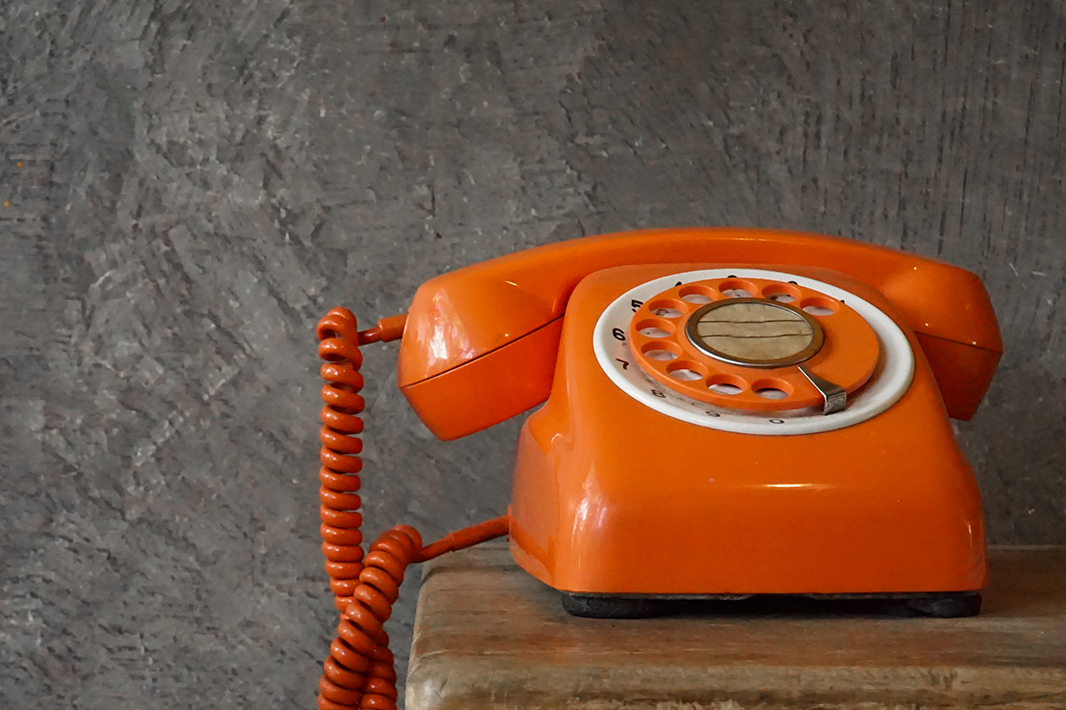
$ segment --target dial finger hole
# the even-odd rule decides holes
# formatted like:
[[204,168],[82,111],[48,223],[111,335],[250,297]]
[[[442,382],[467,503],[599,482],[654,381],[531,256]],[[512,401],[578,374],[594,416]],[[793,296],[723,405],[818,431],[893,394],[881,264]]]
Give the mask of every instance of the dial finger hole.
[[702,379],[707,376],[707,371],[704,366],[692,361],[681,361],[667,366],[667,371],[670,376],[680,381],[693,381]]
[[758,381],[752,385],[752,389],[757,395],[765,399],[772,400],[779,400],[787,398],[791,393],[793,388],[786,382],[782,380],[772,379]]
[[677,318],[689,310],[684,302],[678,300],[668,299],[655,300],[647,306],[652,314],[664,318]]
[[649,338],[663,338],[672,334],[675,330],[674,325],[667,320],[653,319],[646,319],[637,323],[635,330],[642,335]]
[[712,289],[705,286],[695,285],[685,287],[679,290],[679,294],[684,301],[696,305],[701,305],[712,302],[718,297],[718,293]]
[[693,381],[701,378],[701,374],[693,370],[683,368],[681,369],[670,371],[670,375],[676,379],[683,381]]
[[762,295],[770,300],[781,303],[792,303],[798,300],[801,295],[799,289],[789,285],[779,283],[775,283],[765,286],[762,290]]
[[640,351],[649,359],[662,362],[670,361],[678,358],[681,353],[680,347],[673,343],[666,341],[655,341],[644,345]]
[[748,281],[737,279],[731,279],[721,282],[718,287],[723,296],[730,298],[749,298],[758,292],[758,288],[752,283]]
[[740,394],[744,388],[744,382],[739,378],[721,374],[713,376],[707,380],[707,386],[708,390],[717,394],[732,396]]
[[839,304],[831,299],[820,297],[813,297],[803,300],[800,307],[804,311],[811,315],[818,316],[828,316],[834,314],[839,308]]

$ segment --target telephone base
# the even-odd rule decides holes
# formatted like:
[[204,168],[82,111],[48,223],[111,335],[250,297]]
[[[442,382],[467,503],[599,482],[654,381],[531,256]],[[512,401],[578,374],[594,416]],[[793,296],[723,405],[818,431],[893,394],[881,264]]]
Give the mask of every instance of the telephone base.
[[[981,610],[981,595],[975,592],[947,592],[903,594],[789,595],[758,595],[640,596],[577,594],[563,592],[561,598],[563,608],[569,615],[584,618],[617,619],[633,619],[714,611],[730,613],[805,613],[818,612],[857,613],[878,613],[896,616],[925,616],[937,618],[954,618],[976,616]],[[730,602],[728,607],[717,606],[717,602]]]

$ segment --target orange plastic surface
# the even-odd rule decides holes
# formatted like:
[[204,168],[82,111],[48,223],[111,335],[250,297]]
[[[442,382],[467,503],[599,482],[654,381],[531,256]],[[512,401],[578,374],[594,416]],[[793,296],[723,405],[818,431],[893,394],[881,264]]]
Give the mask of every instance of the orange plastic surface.
[[401,386],[401,390],[427,427],[441,440],[450,440],[471,434],[529,409],[543,401],[554,370],[557,348],[562,327],[562,319],[557,319],[530,334],[513,342],[509,347],[491,351],[443,375]]
[[968,420],[975,414],[984,396],[987,385],[983,388],[978,385],[982,383],[990,383],[996,370],[1000,356],[994,352],[925,334],[917,333],[917,339],[934,373],[945,403],[950,403],[949,412],[953,418]]
[[[824,333],[824,342],[818,353],[802,364],[811,372],[841,387],[850,395],[869,380],[878,362],[879,346],[875,332],[862,317],[846,304],[812,289],[765,279],[746,279],[726,278],[694,282],[668,289],[649,299],[635,312],[631,323],[630,340],[634,356],[645,371],[664,385],[695,399],[729,408],[769,411],[820,406],[824,401],[822,393],[800,372],[798,365],[773,368],[756,368],[733,365],[710,357],[699,350],[684,333],[685,323],[700,306],[685,299],[695,295],[713,302],[730,298],[721,292],[739,288],[753,296],[771,299],[784,295],[801,307],[815,305],[825,308],[831,313],[813,317]],[[785,394],[782,399],[771,399],[758,395],[760,389],[775,389]],[[672,374],[678,370],[697,373],[699,377],[691,381],[679,380]],[[731,394],[718,393],[707,384],[734,386],[739,390]],[[657,360],[646,354],[665,351],[676,356],[670,360]],[[679,314],[672,318],[655,314],[665,309]],[[666,335],[648,335],[657,331]]]
[[797,436],[763,436],[735,434],[679,422],[633,399],[608,379],[589,348],[595,323],[607,304],[633,286],[683,269],[651,265],[623,267],[594,273],[575,290],[568,307],[550,399],[523,426],[516,466],[511,528],[512,552],[520,565],[552,587],[572,592],[645,594],[888,593],[978,590],[986,579],[984,530],[980,498],[973,474],[956,444],[933,374],[903,316],[879,292],[854,280],[822,270],[788,269],[845,288],[886,312],[907,334],[916,355],[913,381],[898,403],[866,422],[833,431]]
[[[633,232],[584,238],[523,251],[436,277],[421,286],[410,307],[399,360],[398,381],[406,393],[414,393],[413,386],[441,376],[451,377],[459,367],[495,351],[498,370],[528,367],[530,360],[554,362],[558,343],[545,337],[538,339],[535,349],[528,341],[513,355],[506,350],[563,315],[570,294],[582,278],[599,269],[635,263],[674,263],[746,265],[803,265],[842,272],[872,287],[890,301],[906,324],[919,335],[940,340],[943,353],[959,346],[980,352],[963,357],[947,357],[950,367],[936,362],[936,376],[951,416],[968,418],[986,390],[1002,349],[997,323],[985,289],[975,274],[942,262],[852,240],[797,232],[736,228],[687,228]],[[550,379],[540,365],[516,394],[495,383],[496,396],[538,403],[548,397]],[[500,419],[479,415],[477,429],[439,421],[436,414],[427,415],[411,401],[431,429],[475,431],[524,410],[498,404],[493,410]],[[442,392],[461,392],[458,386],[443,386]]]

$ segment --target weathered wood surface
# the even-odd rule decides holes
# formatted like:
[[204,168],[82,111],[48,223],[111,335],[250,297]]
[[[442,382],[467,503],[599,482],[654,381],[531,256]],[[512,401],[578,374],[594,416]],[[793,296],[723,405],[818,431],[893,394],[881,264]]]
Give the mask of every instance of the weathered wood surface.
[[984,594],[985,608],[978,617],[951,620],[891,617],[873,607],[796,602],[772,606],[719,602],[712,611],[676,617],[638,620],[597,620],[568,617],[561,607],[558,593],[533,579],[512,562],[505,545],[495,543],[441,558],[427,565],[420,594],[407,688],[407,710],[587,710],[713,708],[723,710],[795,708],[834,710],[849,708],[1066,708],[1066,547],[993,548],[990,555],[991,581]]

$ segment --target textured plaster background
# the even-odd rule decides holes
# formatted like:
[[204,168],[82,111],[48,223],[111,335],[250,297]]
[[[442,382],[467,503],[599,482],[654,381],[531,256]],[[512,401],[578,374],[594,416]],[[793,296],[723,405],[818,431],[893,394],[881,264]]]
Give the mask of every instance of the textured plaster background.
[[[982,412],[957,430],[982,484],[992,542],[1066,543],[1066,396],[1064,77],[1066,62],[1066,6],[1061,1],[597,2],[421,3],[339,0],[15,0],[0,5],[0,705],[7,708],[308,708],[335,620],[318,551],[316,500],[317,378],[312,325],[330,305],[347,304],[365,320],[401,312],[420,281],[443,271],[529,246],[593,233],[655,226],[730,224],[808,229],[895,246],[969,267],[984,277],[1001,318],[1007,352]],[[369,350],[366,516],[371,533],[405,520],[431,536],[505,511],[517,421],[447,445],[425,432],[395,389],[392,348]],[[417,583],[408,583],[393,624],[396,651],[405,657]]]

